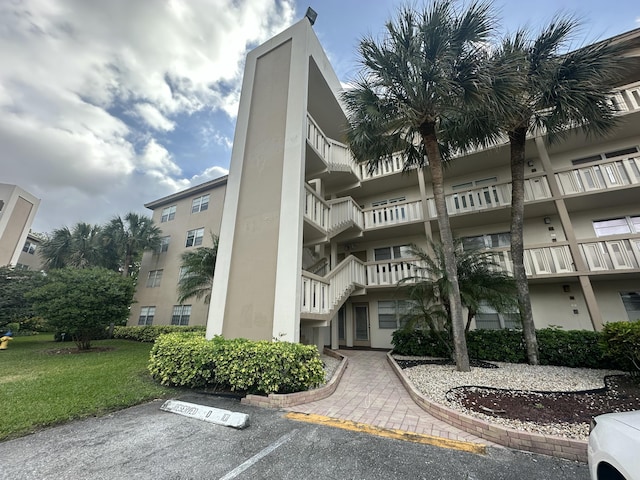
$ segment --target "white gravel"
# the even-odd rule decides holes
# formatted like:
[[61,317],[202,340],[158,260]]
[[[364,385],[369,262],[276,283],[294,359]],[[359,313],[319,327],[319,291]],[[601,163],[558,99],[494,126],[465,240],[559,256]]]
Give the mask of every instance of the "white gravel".
[[[513,429],[585,440],[588,436],[589,424],[564,424],[542,425],[497,417],[470,411],[461,405],[446,398],[446,394],[450,389],[463,386],[475,386],[522,390],[565,392],[595,389],[604,387],[604,376],[623,373],[618,371],[548,366],[532,366],[525,364],[513,364],[497,362],[490,362],[500,367],[496,369],[472,368],[470,372],[457,372],[454,366],[430,365],[421,365],[403,370],[413,384],[424,396],[433,401],[475,417]],[[399,360],[412,360],[423,359],[427,357],[415,357],[393,356]]]
[[321,354],[320,358],[323,363],[324,368],[325,372],[325,382],[319,386],[324,386],[331,380],[336,370],[340,364],[341,360],[325,354]]

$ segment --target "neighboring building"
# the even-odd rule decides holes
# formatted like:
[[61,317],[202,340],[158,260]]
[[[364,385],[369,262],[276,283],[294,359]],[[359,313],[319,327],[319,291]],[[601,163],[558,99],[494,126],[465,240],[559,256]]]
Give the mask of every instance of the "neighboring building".
[[[220,232],[220,244],[206,334],[323,344],[387,348],[406,308],[396,282],[416,272],[408,245],[415,244],[426,250],[428,237],[439,238],[429,171],[421,169],[403,173],[401,158],[383,161],[373,173],[353,162],[344,143],[345,112],[338,99],[341,86],[307,19],[302,20],[248,54]],[[568,329],[601,329],[603,322],[640,318],[640,61],[612,98],[620,110],[620,125],[606,138],[586,137],[575,131],[564,141],[549,147],[542,137],[530,138],[527,144],[525,231],[525,257],[535,324],[539,328],[555,325]],[[504,270],[510,271],[510,177],[508,145],[503,145],[456,160],[446,172],[447,203],[454,235],[463,238],[465,245],[489,247]],[[154,217],[159,224],[160,207],[183,206],[188,224],[170,232],[182,250],[188,228],[217,229],[219,218],[206,224],[188,210],[195,193],[183,192],[173,201],[170,197],[153,203]],[[175,271],[162,279],[173,278],[171,285],[139,290],[135,320],[141,307],[156,306],[175,284]],[[484,310],[476,319],[478,328],[503,328],[512,326],[511,317]],[[631,55],[640,56],[639,29],[615,38],[636,46]],[[157,323],[168,323],[172,311],[156,312]],[[149,255],[144,258],[141,284],[150,268]],[[156,268],[166,268],[157,255]]]
[[9,184],[0,183],[0,266],[9,265],[15,266],[17,263],[28,236],[30,228],[41,201],[18,186]]
[[226,187],[227,177],[222,177],[146,204],[145,206],[153,211],[152,216],[154,223],[162,229],[162,241],[159,250],[154,252],[147,251],[143,255],[139,272],[137,289],[127,325],[206,325],[208,305],[202,300],[191,299],[183,305],[177,304],[177,285],[181,272],[181,253],[200,246],[212,246],[212,233],[218,235]]
[[30,270],[39,271],[43,269],[43,262],[40,256],[39,248],[43,240],[38,236],[28,232],[27,238],[17,260],[16,268]]

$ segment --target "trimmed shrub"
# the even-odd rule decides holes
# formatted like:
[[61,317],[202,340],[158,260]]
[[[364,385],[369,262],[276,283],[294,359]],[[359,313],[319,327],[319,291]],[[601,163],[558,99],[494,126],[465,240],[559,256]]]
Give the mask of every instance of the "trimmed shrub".
[[181,386],[191,388],[223,387],[236,391],[245,391],[251,393],[288,393],[307,390],[324,382],[324,369],[316,347],[294,343],[261,341],[255,342],[244,339],[225,340],[221,337],[215,337],[211,340],[206,340],[200,333],[172,333],[159,336],[151,351],[149,369],[152,377],[164,385]]
[[[548,365],[589,368],[619,368],[619,364],[606,356],[601,342],[602,334],[594,331],[576,330],[565,331],[557,328],[537,329],[541,365]],[[526,350],[521,331],[515,330],[473,330],[467,333],[467,345],[470,358],[479,360],[515,363],[526,363]],[[393,333],[392,342],[395,354],[406,355],[448,357],[447,350],[431,331],[411,331],[399,330]]]
[[640,375],[640,320],[632,322],[625,321],[606,323],[603,329],[601,339],[601,344],[606,358],[615,363],[623,370],[634,373],[636,375]]
[[115,326],[113,333],[113,338],[131,340],[150,343],[155,342],[158,337],[163,334],[184,332],[200,332],[203,337],[206,330],[206,326],[187,326],[165,325],[150,325],[148,326]]

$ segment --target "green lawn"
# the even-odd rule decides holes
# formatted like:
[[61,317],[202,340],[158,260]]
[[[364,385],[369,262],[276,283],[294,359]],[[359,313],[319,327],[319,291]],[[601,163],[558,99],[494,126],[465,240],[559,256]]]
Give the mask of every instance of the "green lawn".
[[120,340],[107,340],[92,342],[93,347],[110,349],[106,351],[92,351],[84,353],[51,353],[63,349],[75,348],[73,343],[54,343],[52,334],[41,334],[29,337],[15,337],[6,351],[0,351],[0,405],[2,409],[2,420],[0,424],[0,440],[23,435],[35,430],[39,427],[56,424],[83,417],[102,414],[144,402],[152,399],[170,396],[175,390],[163,387],[153,382],[146,370],[152,344]]

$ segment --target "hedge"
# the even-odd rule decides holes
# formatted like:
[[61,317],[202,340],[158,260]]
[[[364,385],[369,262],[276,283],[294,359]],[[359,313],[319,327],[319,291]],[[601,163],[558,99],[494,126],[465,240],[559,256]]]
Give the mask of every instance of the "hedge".
[[203,337],[206,330],[206,326],[187,326],[165,325],[159,325],[157,326],[118,326],[114,327],[113,338],[132,340],[140,342],[155,342],[159,335],[164,334],[178,332],[199,332]]
[[[583,330],[573,330],[567,331],[554,328],[536,330],[539,347],[540,364],[545,365],[591,368],[609,368],[629,370],[629,365],[620,361],[622,356],[617,351],[610,353],[610,341],[603,341],[603,333]],[[473,330],[467,333],[467,345],[470,358],[479,360],[515,363],[523,363],[527,362],[525,346],[521,330]],[[393,352],[402,355],[442,357],[448,357],[447,350],[432,332],[424,330],[396,330],[392,337]],[[640,326],[636,344],[637,351],[640,355]],[[616,322],[627,326],[631,322]],[[616,324],[608,324],[604,329],[616,327],[609,327]],[[448,339],[448,334],[444,333],[444,337]],[[627,350],[632,347],[626,345]]]
[[621,364],[621,368],[627,371],[632,372],[636,375],[640,375],[640,320],[632,322],[618,322],[606,324],[603,329],[601,337],[601,342],[607,359],[615,361]]
[[211,340],[207,340],[199,333],[172,333],[159,336],[151,350],[149,368],[152,377],[164,385],[194,388],[213,388],[252,393],[289,393],[308,390],[324,382],[325,372],[316,347],[289,342],[251,341],[244,339],[227,340],[221,337],[215,337]]

